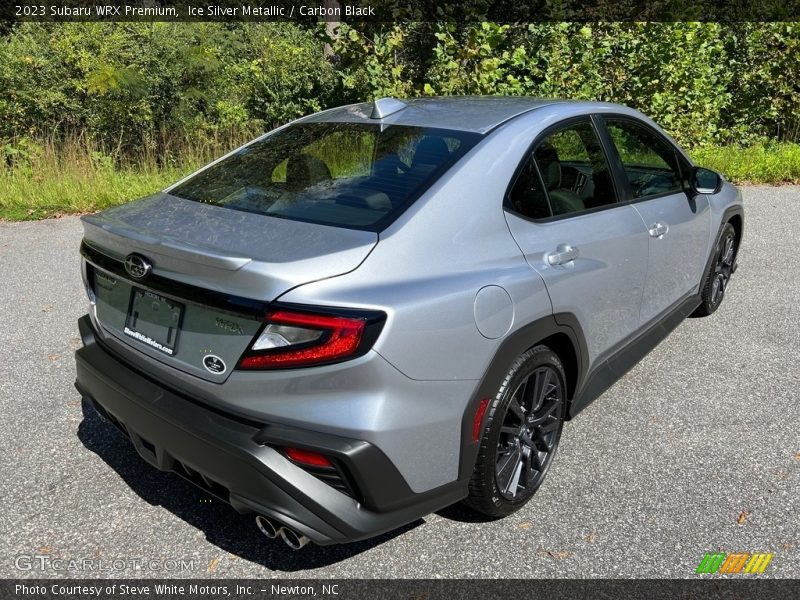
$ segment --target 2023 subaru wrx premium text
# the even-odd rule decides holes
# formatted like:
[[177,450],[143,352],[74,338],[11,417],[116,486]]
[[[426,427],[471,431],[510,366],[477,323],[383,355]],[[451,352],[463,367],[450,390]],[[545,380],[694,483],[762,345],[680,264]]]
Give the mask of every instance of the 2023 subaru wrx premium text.
[[154,196],[83,218],[82,271],[92,310],[78,322],[84,346],[76,352],[78,391],[98,412],[128,436],[140,455],[159,469],[176,472],[242,512],[254,514],[261,531],[298,549],[310,540],[325,545],[363,539],[400,526],[459,500],[490,516],[505,516],[527,503],[542,481],[555,453],[564,424],[611,385],[689,315],[711,315],[720,304],[734,269],[745,222],[740,192],[715,173],[698,167],[655,123],[634,110],[613,104],[493,97],[380,100],[333,109],[301,119],[261,137]]

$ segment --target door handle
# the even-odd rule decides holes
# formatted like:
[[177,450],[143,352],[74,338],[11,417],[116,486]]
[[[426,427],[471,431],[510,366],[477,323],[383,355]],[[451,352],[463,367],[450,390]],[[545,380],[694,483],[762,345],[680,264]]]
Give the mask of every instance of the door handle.
[[563,265],[572,261],[578,257],[579,253],[578,249],[567,244],[559,244],[557,247],[555,252],[546,253],[546,260],[551,265]]
[[649,236],[656,238],[660,238],[667,233],[669,229],[668,225],[661,222],[657,222],[650,226],[649,231]]

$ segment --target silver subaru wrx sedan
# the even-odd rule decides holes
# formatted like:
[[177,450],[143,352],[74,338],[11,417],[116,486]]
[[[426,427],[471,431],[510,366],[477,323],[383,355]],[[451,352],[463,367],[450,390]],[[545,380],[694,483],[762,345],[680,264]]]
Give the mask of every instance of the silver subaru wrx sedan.
[[740,192],[716,173],[698,167],[654,122],[635,110],[613,104],[504,97],[380,99],[307,116],[260,137],[154,196],[83,218],[82,269],[91,311],[78,322],[84,346],[76,352],[78,390],[97,412],[129,438],[140,455],[158,469],[176,473],[255,518],[260,531],[293,547],[361,540],[400,526],[459,500],[492,518],[511,514],[532,498],[552,462],[564,424],[608,388],[689,315],[706,316],[718,309],[736,265],[744,218]]

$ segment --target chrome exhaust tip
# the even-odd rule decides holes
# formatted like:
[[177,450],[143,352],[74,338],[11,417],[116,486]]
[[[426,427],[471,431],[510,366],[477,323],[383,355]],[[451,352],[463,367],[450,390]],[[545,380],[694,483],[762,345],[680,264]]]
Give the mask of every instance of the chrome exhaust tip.
[[279,530],[280,536],[287,545],[294,550],[299,550],[309,543],[310,539],[306,536],[298,533],[291,529],[284,527]]
[[283,528],[279,525],[270,519],[261,515],[257,515],[255,519],[257,526],[263,535],[270,539],[275,539],[282,534]]

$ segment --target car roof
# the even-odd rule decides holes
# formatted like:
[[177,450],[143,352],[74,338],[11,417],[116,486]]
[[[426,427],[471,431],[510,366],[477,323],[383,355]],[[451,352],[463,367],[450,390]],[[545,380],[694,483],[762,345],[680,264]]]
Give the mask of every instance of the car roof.
[[[400,101],[388,98],[375,101],[348,105],[331,109],[300,119],[301,122],[356,122],[391,125],[404,125],[468,131],[485,134],[508,120],[535,109],[555,104],[583,105],[589,111],[594,108],[613,106],[607,103],[597,102],[584,102],[562,99],[509,96],[446,96],[405,99]],[[384,118],[372,118],[376,105],[389,107],[389,111],[383,110]]]

